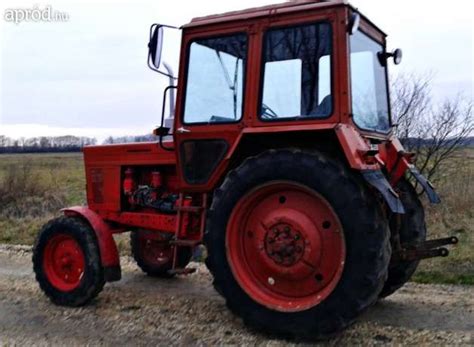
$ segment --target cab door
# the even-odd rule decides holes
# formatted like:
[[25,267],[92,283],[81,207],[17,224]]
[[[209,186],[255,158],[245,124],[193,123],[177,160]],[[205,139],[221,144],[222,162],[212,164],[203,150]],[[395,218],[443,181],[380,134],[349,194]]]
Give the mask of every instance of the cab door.
[[213,188],[227,167],[231,149],[237,142],[242,130],[246,111],[244,98],[249,70],[249,51],[251,39],[247,25],[233,28],[217,29],[212,30],[184,29],[180,70],[180,77],[177,102],[174,137],[176,154],[178,159],[178,169],[182,190],[191,191],[209,191]]

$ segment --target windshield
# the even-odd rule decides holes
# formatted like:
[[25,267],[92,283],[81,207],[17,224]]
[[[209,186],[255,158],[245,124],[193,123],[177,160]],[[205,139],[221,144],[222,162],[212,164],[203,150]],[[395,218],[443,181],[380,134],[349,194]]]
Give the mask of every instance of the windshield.
[[190,44],[190,48],[184,111],[184,123],[223,123],[239,121],[242,115],[245,65],[247,50],[247,36],[243,34],[196,40]]
[[351,35],[350,43],[351,51],[351,72],[352,94],[352,110],[354,122],[361,128],[373,131],[386,132],[390,129],[386,71],[379,58],[379,54],[384,52],[383,46],[358,30],[355,34]]

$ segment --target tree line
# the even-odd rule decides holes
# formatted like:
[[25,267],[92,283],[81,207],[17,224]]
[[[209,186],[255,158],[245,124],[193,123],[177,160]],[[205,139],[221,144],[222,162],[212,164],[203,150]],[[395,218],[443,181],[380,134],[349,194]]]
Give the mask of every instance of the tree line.
[[60,136],[54,137],[50,136],[46,137],[37,137],[27,138],[23,137],[16,139],[11,138],[4,135],[0,135],[0,153],[35,153],[58,152],[78,152],[85,146],[97,144],[97,140],[91,137],[65,136]]
[[[96,145],[99,143],[95,137],[81,137],[69,135],[65,136],[47,137],[36,137],[28,138],[22,137],[18,139],[11,138],[4,135],[0,135],[0,153],[46,153],[50,152],[54,153],[65,152],[80,152],[84,146]],[[128,136],[114,137],[110,136],[103,141],[102,144],[116,144],[138,142],[149,142],[159,140],[156,136],[150,134],[148,135]]]

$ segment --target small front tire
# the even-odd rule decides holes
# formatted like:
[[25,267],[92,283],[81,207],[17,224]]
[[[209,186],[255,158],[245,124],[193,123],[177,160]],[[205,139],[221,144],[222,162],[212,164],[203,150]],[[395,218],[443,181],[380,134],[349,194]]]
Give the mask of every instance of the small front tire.
[[36,277],[41,289],[50,299],[54,303],[58,305],[75,307],[85,305],[98,295],[103,288],[105,283],[103,268],[101,264],[98,246],[94,231],[88,224],[76,218],[68,217],[60,217],[49,222],[43,227],[36,240],[33,250],[33,266]]

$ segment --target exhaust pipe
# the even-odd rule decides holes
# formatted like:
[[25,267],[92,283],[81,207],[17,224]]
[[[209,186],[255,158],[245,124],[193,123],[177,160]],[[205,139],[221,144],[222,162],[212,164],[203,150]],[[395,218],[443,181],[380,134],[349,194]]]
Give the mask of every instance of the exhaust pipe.
[[[175,110],[175,90],[173,87],[170,91],[169,106],[169,112],[170,110],[169,118],[173,119],[174,118]],[[167,71],[167,72],[169,76],[169,82],[170,86],[174,86],[175,77],[171,66],[166,62],[163,62],[163,65]]]

